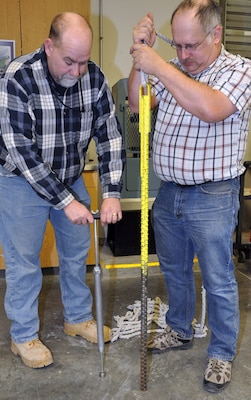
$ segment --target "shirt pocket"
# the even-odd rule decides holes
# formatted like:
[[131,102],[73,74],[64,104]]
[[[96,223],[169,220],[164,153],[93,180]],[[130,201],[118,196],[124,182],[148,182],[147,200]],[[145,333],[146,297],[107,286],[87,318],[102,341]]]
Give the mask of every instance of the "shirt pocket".
[[80,144],[84,145],[89,142],[90,137],[92,137],[93,133],[92,134],[93,120],[93,111],[86,111],[81,113],[81,118],[80,131],[78,132],[78,136],[77,140]]

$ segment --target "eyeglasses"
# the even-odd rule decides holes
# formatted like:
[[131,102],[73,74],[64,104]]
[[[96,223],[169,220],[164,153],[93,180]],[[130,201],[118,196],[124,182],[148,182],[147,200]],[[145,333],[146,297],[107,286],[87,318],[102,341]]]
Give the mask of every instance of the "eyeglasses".
[[200,45],[204,42],[211,32],[210,30],[205,37],[199,42],[194,44],[186,44],[184,45],[178,44],[173,41],[170,43],[172,48],[173,48],[177,51],[181,51],[184,48],[186,51],[191,52],[195,51]]

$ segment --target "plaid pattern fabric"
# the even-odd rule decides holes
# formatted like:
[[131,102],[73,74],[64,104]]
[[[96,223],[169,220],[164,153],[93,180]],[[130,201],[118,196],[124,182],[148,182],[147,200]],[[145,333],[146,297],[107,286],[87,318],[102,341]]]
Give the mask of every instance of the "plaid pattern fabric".
[[[219,181],[233,178],[240,175],[244,170],[242,162],[245,152],[251,109],[251,60],[228,53],[222,45],[221,55],[208,68],[196,76],[191,77],[225,94],[237,108],[237,112],[224,120],[216,123],[208,123],[200,120],[182,108],[165,88],[162,83],[155,78],[152,79],[152,85],[159,102],[159,108],[155,128],[153,144],[154,156],[154,170],[162,181],[172,181],[179,184],[186,185],[200,184],[207,181]],[[177,58],[171,61],[179,68],[183,70]]]
[[67,89],[57,85],[50,75],[43,46],[35,52],[18,58],[12,61],[0,80],[0,164],[7,170],[17,175],[22,175],[32,186],[39,196],[49,201],[55,208],[60,209],[64,207],[72,201],[73,197],[67,187],[74,183],[83,172],[85,161],[85,156],[91,137],[95,140],[99,161],[99,170],[102,188],[104,197],[119,197],[122,186],[122,175],[125,152],[123,147],[121,130],[115,114],[115,108],[111,93],[105,77],[96,64],[90,61],[88,65],[88,71],[77,84]]

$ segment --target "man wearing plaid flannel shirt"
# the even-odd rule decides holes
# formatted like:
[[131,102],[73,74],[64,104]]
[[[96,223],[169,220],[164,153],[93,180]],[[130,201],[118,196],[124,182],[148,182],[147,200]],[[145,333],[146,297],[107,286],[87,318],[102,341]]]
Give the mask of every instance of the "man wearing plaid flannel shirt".
[[[34,368],[43,367],[53,363],[52,353],[39,339],[38,298],[42,283],[42,276],[39,260],[46,224],[49,218],[54,228],[60,266],[60,282],[64,312],[64,333],[74,336],[79,335],[92,342],[97,342],[97,327],[92,315],[92,294],[85,282],[86,272],[86,260],[90,244],[90,233],[89,224],[93,223],[93,217],[90,211],[90,199],[82,177],[87,149],[91,139],[95,140],[98,157],[98,166],[103,195],[100,211],[101,225],[115,223],[121,219],[120,194],[122,187],[122,175],[125,156],[120,126],[115,115],[115,107],[107,81],[101,70],[90,58],[92,43],[92,30],[85,18],[77,14],[67,12],[53,18],[49,35],[42,47],[31,54],[21,56],[11,62],[0,80],[0,237],[6,265],[6,283],[5,310],[11,322],[11,348],[13,353],[20,356],[25,365]],[[105,343],[111,339],[111,330],[105,325],[104,330]]]

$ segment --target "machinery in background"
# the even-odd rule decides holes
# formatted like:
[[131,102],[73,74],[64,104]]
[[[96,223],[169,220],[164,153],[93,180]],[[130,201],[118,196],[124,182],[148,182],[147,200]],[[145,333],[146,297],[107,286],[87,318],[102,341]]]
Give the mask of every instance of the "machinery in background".
[[[107,242],[115,256],[140,255],[140,208],[141,188],[140,165],[140,144],[139,121],[139,115],[131,112],[128,105],[127,78],[119,80],[113,87],[112,90],[116,108],[116,114],[121,125],[126,152],[126,164],[123,179],[123,189],[121,195],[121,200],[123,212],[123,219],[114,225],[110,224],[108,227]],[[152,150],[152,142],[155,123],[158,110],[154,110],[151,115],[151,130],[149,140],[149,177],[148,181],[149,191],[149,214],[151,214],[151,205],[157,194],[160,183],[160,179],[155,174],[153,169]],[[155,242],[153,230],[151,224],[151,215],[149,215],[148,244],[149,255],[155,253]],[[123,209],[123,204],[133,204],[136,206],[129,209]]]
[[251,196],[251,161],[245,161],[244,165],[246,169],[244,173],[240,177],[240,207],[238,215],[238,221],[235,234],[236,240],[234,244],[234,254],[237,258],[239,263],[244,263],[246,260],[251,258],[251,208],[250,204]]
[[[122,198],[140,198],[140,145],[139,122],[139,115],[131,112],[128,105],[127,77],[118,81],[112,88],[112,93],[114,98],[116,109],[116,114],[121,125],[126,151],[126,157],[127,157],[123,183]],[[153,170],[152,155],[152,141],[157,112],[157,110],[153,110],[151,118],[151,125],[152,127],[149,139],[149,197],[155,198],[160,184],[160,179],[155,174]]]

